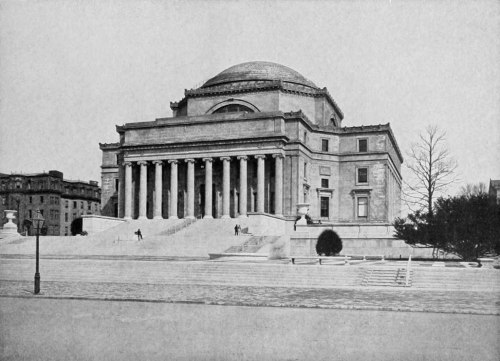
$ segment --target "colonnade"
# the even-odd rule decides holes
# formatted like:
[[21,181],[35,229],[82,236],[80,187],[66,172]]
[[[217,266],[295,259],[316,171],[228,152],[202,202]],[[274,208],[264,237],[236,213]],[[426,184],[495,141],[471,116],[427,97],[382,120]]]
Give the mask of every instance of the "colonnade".
[[[177,219],[178,191],[178,164],[184,161],[187,165],[186,179],[187,195],[186,199],[187,203],[185,218],[196,218],[194,213],[195,189],[195,158],[180,159],[156,160],[151,161],[155,168],[155,195],[153,201],[153,219],[162,219],[163,176],[163,166],[165,161],[170,164],[170,206],[169,219]],[[264,187],[265,177],[265,163],[266,155],[243,155],[235,157],[239,162],[239,217],[247,217],[247,161],[253,156],[257,161],[257,203],[256,212],[264,213],[265,195]],[[275,160],[275,178],[274,215],[283,216],[283,154],[273,154],[272,156]],[[230,168],[231,156],[218,157],[222,162],[223,173],[222,178],[222,213],[221,218],[230,218]],[[205,173],[205,201],[204,218],[213,218],[212,212],[213,188],[213,177],[212,164],[216,158],[203,157]],[[139,219],[147,219],[147,171],[148,161],[142,160],[136,162],[140,166],[139,189]],[[125,172],[124,205],[124,219],[132,219],[133,214],[132,187],[132,161],[124,161]]]

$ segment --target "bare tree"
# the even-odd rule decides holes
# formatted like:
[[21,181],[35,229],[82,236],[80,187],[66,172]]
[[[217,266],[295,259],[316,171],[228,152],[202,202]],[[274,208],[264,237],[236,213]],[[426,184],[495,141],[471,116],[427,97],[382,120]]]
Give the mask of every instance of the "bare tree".
[[477,196],[482,194],[486,194],[488,193],[488,189],[486,184],[482,182],[481,182],[477,184],[473,184],[469,183],[464,186],[461,187],[459,191],[459,195],[462,196],[468,196],[466,197]]
[[424,211],[432,217],[434,198],[445,190],[447,186],[455,181],[454,173],[457,167],[457,163],[450,155],[446,143],[445,136],[445,132],[440,130],[437,126],[427,126],[424,133],[419,134],[419,142],[412,144],[410,151],[407,154],[408,160],[406,165],[413,175],[409,180],[405,181],[406,190],[404,191],[404,195],[408,204],[411,209],[418,208],[418,210]]

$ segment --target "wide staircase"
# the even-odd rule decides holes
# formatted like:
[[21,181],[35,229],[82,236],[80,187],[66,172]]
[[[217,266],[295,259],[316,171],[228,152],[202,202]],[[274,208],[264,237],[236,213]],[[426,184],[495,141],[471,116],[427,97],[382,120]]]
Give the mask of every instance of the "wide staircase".
[[280,236],[250,236],[250,238],[240,245],[232,246],[223,252],[228,254],[241,253],[249,254],[253,253],[257,253],[265,246],[263,245],[269,244],[275,242],[280,239]]
[[135,219],[133,220],[128,220],[104,231],[103,231],[91,236],[91,238],[101,240],[112,240],[117,241],[134,240],[138,238],[135,233],[139,228],[144,238],[148,238],[152,236],[163,235],[169,235],[178,232],[196,221],[193,219],[182,219],[172,220],[168,219],[154,220],[149,219],[147,220],[139,220]]
[[154,238],[164,238],[166,242],[174,248],[179,249],[180,253],[183,249],[185,255],[208,256],[209,253],[216,252],[221,252],[231,247],[239,245],[248,241],[253,235],[245,234],[235,235],[234,227],[239,223],[239,219],[200,219],[174,234],[166,236],[162,235],[155,236]]

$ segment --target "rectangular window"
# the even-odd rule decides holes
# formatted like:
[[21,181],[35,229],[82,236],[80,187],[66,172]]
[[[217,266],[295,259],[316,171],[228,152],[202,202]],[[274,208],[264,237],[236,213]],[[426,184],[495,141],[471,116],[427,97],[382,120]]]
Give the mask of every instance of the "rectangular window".
[[33,200],[32,196],[29,196],[29,202],[31,205]]
[[366,139],[358,139],[358,152],[367,152],[368,150],[368,140]]
[[321,187],[324,188],[329,188],[329,179],[321,179]]
[[40,196],[40,203],[44,203],[44,196]]
[[65,208],[68,208],[69,206],[69,201],[67,200],[65,200]]
[[358,210],[358,218],[367,218],[368,214],[368,198],[366,197],[360,197],[356,199],[358,204],[357,206]]
[[32,210],[29,210],[28,213],[30,215],[27,217],[31,219],[32,217]]
[[368,168],[358,168],[357,171],[357,183],[368,183]]
[[321,197],[321,217],[329,218],[329,197]]
[[75,201],[73,201],[73,208],[77,208],[77,202]]
[[66,226],[65,229],[65,234],[67,237],[68,233],[68,226]]
[[69,214],[67,213],[65,213],[65,222],[68,222]]
[[321,150],[324,152],[328,152],[329,150],[329,141],[326,139],[322,139]]
[[115,191],[118,192],[119,190],[119,179],[115,179]]
[[304,162],[304,178],[307,178],[307,162]]
[[80,208],[83,209],[84,209],[84,203],[85,202],[81,201]]

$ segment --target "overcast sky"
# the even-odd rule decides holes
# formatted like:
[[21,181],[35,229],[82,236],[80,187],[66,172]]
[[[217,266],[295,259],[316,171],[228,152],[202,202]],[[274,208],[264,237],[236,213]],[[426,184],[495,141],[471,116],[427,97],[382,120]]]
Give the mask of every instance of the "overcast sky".
[[0,1],[0,172],[39,172],[54,169],[62,171],[67,179],[100,180],[101,154],[98,143],[119,141],[114,125],[172,116],[169,103],[182,99],[185,89],[193,88],[232,65],[253,60],[272,61],[291,67],[321,87],[326,87],[345,114],[343,126],[390,123],[403,154],[428,124],[437,125],[446,131],[450,152],[458,161],[461,180],[450,192],[454,192],[461,184],[483,182],[500,178],[500,1],[492,1],[301,1]]

